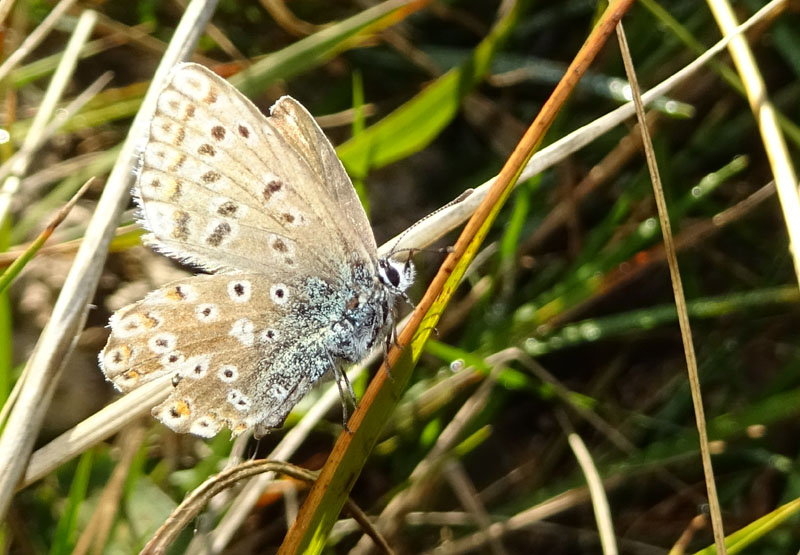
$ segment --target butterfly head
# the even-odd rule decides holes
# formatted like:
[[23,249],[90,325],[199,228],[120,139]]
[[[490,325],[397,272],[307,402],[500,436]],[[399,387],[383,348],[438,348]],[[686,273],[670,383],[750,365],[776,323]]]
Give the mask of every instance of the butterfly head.
[[378,264],[378,277],[381,282],[385,286],[396,296],[405,296],[405,292],[413,283],[415,276],[415,269],[410,258],[405,261],[396,260],[388,257],[379,259]]

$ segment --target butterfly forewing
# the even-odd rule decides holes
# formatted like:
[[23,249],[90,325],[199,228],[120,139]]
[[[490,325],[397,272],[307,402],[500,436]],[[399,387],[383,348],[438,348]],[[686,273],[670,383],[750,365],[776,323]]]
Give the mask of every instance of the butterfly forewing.
[[[278,129],[283,137],[292,137],[290,147],[298,153],[302,159],[307,161],[319,177],[319,182],[323,182],[337,207],[334,217],[338,219],[345,219],[355,232],[364,250],[374,258],[377,248],[373,233],[352,183],[334,149],[314,119],[303,106],[291,97],[282,97],[271,108],[271,120],[274,127]],[[355,237],[351,237],[349,241],[354,242]]]
[[321,275],[335,275],[336,262],[348,256],[373,261],[376,248],[365,216],[347,176],[326,138],[327,155],[316,152],[307,141],[325,137],[307,111],[288,96],[275,103],[274,116],[267,118],[229,84],[201,66],[186,63],[175,69],[159,98],[142,159],[142,166],[137,188],[145,226],[153,232],[148,240],[163,252],[210,269],[250,271],[272,275],[296,272],[298,267],[317,270]]

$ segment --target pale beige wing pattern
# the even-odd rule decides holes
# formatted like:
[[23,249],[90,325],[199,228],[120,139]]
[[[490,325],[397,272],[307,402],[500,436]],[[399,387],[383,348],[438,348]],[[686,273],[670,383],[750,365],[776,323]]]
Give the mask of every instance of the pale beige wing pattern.
[[345,260],[375,261],[375,244],[366,217],[349,180],[331,146],[307,111],[287,96],[277,102],[269,119],[227,82],[196,63],[177,66],[160,96],[144,150],[136,189],[143,215],[143,224],[152,232],[146,240],[168,255],[214,270],[252,272],[276,277],[301,271],[331,276],[338,275]]
[[320,182],[324,183],[337,208],[337,215],[346,219],[347,223],[357,234],[363,248],[375,258],[377,249],[373,232],[363,208],[350,179],[332,145],[322,131],[314,118],[299,102],[287,95],[275,102],[270,111],[272,124],[282,132],[283,136],[292,138],[290,144],[320,177]]
[[126,392],[160,376],[173,375],[176,386],[167,400],[153,409],[153,415],[176,432],[190,432],[203,437],[211,437],[227,425],[237,434],[252,428],[262,432],[281,425],[289,412],[330,366],[330,359],[325,353],[318,325],[295,318],[285,319],[289,312],[308,305],[303,288],[291,283],[279,283],[260,275],[230,274],[207,276],[197,276],[173,283],[151,293],[145,299],[119,310],[111,319],[111,337],[99,357],[101,368],[119,390]]

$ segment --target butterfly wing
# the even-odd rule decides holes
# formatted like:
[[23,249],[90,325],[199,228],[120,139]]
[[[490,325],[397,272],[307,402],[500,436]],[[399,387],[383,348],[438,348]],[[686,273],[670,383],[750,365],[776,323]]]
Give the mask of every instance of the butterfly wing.
[[[261,275],[236,274],[197,276],[173,283],[151,293],[145,299],[119,310],[111,319],[111,337],[99,357],[101,368],[119,390],[126,392],[163,375],[172,375],[175,388],[168,399],[153,409],[153,415],[176,432],[191,432],[204,437],[212,437],[225,425],[237,433],[252,428],[262,430],[279,427],[294,406],[333,364],[324,347],[323,328],[313,314],[326,309],[309,297],[307,288],[301,283],[277,283]],[[309,312],[311,317],[304,320],[289,316],[298,310]]]
[[163,253],[212,270],[253,272],[275,277],[297,272],[299,267],[319,275],[337,275],[342,260],[375,261],[376,249],[372,232],[351,183],[330,144],[310,114],[294,100],[286,96],[276,102],[268,119],[229,83],[198,64],[181,64],[174,70],[159,97],[144,152],[136,190],[142,210],[144,224],[152,233],[145,239]]
[[333,147],[313,117],[299,102],[287,95],[275,102],[270,111],[272,125],[280,130],[284,137],[291,137],[290,145],[302,159],[306,160],[319,177],[319,182],[327,185],[326,189],[339,209],[336,214],[345,219],[350,229],[355,232],[364,250],[374,255],[377,249],[373,232],[353,185]]

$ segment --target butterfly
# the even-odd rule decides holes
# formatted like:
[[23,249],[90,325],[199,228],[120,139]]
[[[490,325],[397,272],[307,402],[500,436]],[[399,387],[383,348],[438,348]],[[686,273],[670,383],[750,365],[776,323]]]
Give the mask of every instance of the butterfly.
[[326,372],[334,372],[345,404],[344,366],[361,361],[372,348],[389,338],[394,328],[394,306],[413,282],[415,273],[412,262],[378,257],[375,239],[363,208],[335,150],[306,108],[287,95],[274,102],[268,118],[226,81],[200,65],[185,62],[172,71],[159,97],[142,155],[134,195],[140,209],[140,222],[149,232],[143,241],[163,254],[213,273],[172,282],[114,313],[110,320],[111,335],[98,360],[107,378],[123,393],[164,375],[172,375],[173,389],[167,399],[152,410],[153,415],[172,430],[210,438],[226,426],[236,434],[252,429],[257,437],[281,426],[291,410]]

